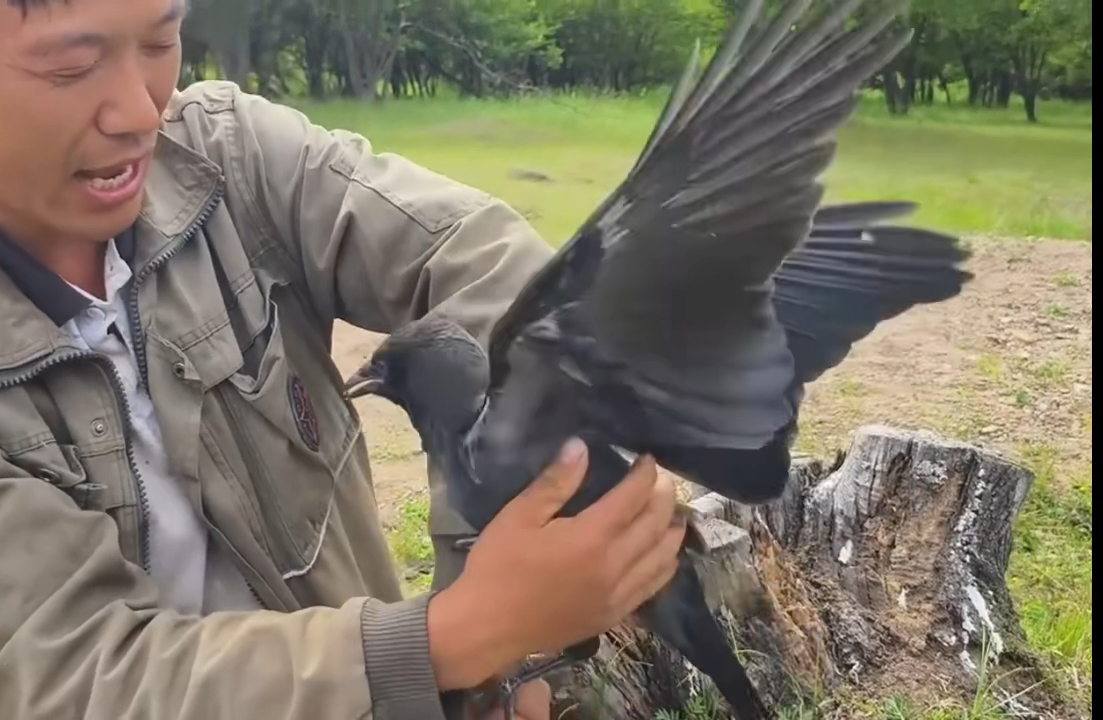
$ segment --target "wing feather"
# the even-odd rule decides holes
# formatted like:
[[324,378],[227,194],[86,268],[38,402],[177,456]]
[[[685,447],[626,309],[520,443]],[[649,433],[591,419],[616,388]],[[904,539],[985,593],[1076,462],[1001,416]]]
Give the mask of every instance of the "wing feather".
[[[879,321],[918,302],[960,290],[961,277],[946,270],[958,258],[924,246],[944,243],[920,232],[878,227],[871,243],[865,226],[912,209],[906,202],[819,208],[823,189],[818,179],[834,159],[838,131],[856,109],[859,85],[905,46],[911,34],[894,23],[908,0],[853,0],[822,4],[809,0],[790,0],[768,18],[760,0],[752,0],[702,74],[696,50],[633,169],[543,270],[524,289],[491,334],[491,394],[506,388],[511,350],[520,342],[558,355],[561,372],[589,391],[584,414],[619,445],[635,452],[660,451],[673,466],[715,489],[741,468],[787,467],[787,438],[795,426],[802,384],[837,362]],[[848,26],[848,19],[863,5],[871,9]],[[931,252],[930,263],[906,258]]]

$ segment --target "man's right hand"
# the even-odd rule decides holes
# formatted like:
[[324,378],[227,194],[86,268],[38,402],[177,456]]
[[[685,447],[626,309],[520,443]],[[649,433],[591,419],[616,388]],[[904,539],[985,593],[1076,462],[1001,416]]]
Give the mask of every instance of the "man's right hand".
[[554,463],[486,527],[470,553],[461,577],[431,600],[428,610],[430,653],[440,690],[473,687],[496,674],[505,674],[532,653],[556,651],[595,636],[619,624],[671,580],[678,566],[677,555],[685,533],[684,519],[675,514],[675,492],[670,478],[658,474],[653,458],[639,457],[627,477],[603,498],[573,518],[555,518],[555,514],[578,489],[588,466],[585,443],[572,439]]

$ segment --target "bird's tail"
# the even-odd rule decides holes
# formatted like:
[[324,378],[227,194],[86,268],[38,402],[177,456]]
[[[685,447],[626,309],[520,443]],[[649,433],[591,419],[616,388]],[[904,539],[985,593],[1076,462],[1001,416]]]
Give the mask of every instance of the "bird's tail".
[[914,205],[903,202],[879,202],[824,206],[814,217],[808,238],[788,256],[775,274],[774,306],[778,320],[786,330],[789,348],[794,357],[797,383],[806,384],[843,360],[855,342],[865,337],[880,323],[920,304],[941,302],[958,295],[973,275],[961,268],[969,254],[954,237],[928,230],[881,223],[912,211]]
[[770,716],[740,661],[726,641],[726,632],[710,611],[695,570],[689,557],[683,553],[678,570],[672,582],[640,609],[641,618],[648,629],[677,649],[686,660],[711,679],[732,709],[737,720],[767,720]]

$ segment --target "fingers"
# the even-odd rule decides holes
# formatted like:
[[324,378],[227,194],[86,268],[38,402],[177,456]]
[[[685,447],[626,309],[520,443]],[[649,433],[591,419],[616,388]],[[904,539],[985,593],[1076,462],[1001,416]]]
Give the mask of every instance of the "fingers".
[[641,605],[665,587],[675,575],[680,561],[678,555],[685,533],[685,524],[679,525],[667,528],[658,544],[627,571],[621,580],[613,594],[614,603],[626,614],[633,612]]
[[[579,520],[584,523],[593,523],[606,529],[608,533],[615,537],[620,535],[648,505],[652,498],[653,489],[660,479],[654,459],[649,456],[639,456],[624,479],[603,497],[578,515]],[[665,491],[673,494],[673,487],[667,479]]]
[[610,558],[615,572],[619,574],[624,572],[646,554],[653,551],[673,522],[680,525],[684,524],[683,518],[675,515],[676,497],[672,481],[665,475],[661,475],[653,486],[648,503],[629,526],[619,535],[612,539],[609,545]]
[[581,439],[573,438],[565,443],[556,459],[542,474],[503,509],[499,516],[510,522],[541,526],[548,523],[579,488],[586,473],[588,456],[587,446]]

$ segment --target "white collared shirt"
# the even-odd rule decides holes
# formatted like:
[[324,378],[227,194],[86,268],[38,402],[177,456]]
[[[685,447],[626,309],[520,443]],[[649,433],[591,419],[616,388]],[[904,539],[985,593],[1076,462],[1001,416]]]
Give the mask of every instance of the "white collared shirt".
[[[150,574],[160,591],[162,604],[186,615],[198,615],[220,610],[246,610],[260,607],[240,572],[210,538],[204,522],[195,511],[170,467],[164,448],[160,425],[147,390],[141,386],[137,360],[131,346],[131,335],[122,290],[132,277],[131,269],[118,253],[115,241],[110,240],[105,255],[105,274],[106,300],[99,299],[70,284],[90,301],[90,305],[60,328],[77,347],[102,354],[112,361],[129,405],[132,434],[130,440],[137,468],[147,496]],[[118,334],[110,332],[113,324]]]

